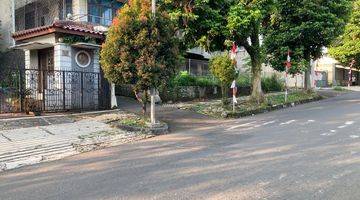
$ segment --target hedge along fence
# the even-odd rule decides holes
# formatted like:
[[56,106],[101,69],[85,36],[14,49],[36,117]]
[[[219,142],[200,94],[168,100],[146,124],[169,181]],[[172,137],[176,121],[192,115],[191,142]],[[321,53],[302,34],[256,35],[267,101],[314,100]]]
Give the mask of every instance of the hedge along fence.
[[[180,101],[189,101],[199,99],[215,99],[221,97],[221,88],[218,86],[177,86],[174,88],[160,89],[159,91],[162,101],[166,102],[171,101],[175,102]],[[116,87],[116,95],[120,96],[124,96],[132,98],[135,98],[135,95],[132,89],[132,85],[122,85]],[[246,96],[250,94],[250,87],[238,87],[238,96]],[[229,97],[233,96],[229,89]]]
[[[175,86],[175,87],[168,88],[170,87],[164,87],[159,89],[160,96],[163,102],[164,101],[188,101],[196,99],[208,99],[217,98],[221,97],[220,91],[220,87],[216,86],[204,86],[206,87],[198,86]],[[136,98],[133,89],[132,85],[124,84],[116,86],[116,95],[121,96],[129,97],[132,98]]]
[[[181,72],[172,80],[171,80],[167,86],[163,86],[159,88],[159,91],[161,99],[166,102],[169,101],[188,101],[198,99],[212,99],[221,97],[221,89],[218,82],[214,77],[208,76],[194,76],[190,75],[186,72]],[[262,86],[265,93],[283,91],[284,89],[284,81],[274,75],[274,76],[262,78]],[[238,96],[245,96],[250,95],[251,91],[251,77],[245,74],[243,74],[238,77],[237,81],[238,89]],[[118,85],[116,88],[116,95],[129,97],[136,98],[131,85],[123,85]],[[232,97],[232,92],[229,88],[229,97]]]

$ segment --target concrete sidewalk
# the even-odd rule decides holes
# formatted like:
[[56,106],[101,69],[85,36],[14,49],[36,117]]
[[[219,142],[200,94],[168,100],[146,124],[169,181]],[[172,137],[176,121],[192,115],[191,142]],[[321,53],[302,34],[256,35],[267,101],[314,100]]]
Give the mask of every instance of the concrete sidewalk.
[[[118,114],[108,114],[105,116],[90,117],[84,119],[68,121],[66,119],[63,123],[51,124],[50,122],[46,125],[40,123],[40,126],[26,127],[28,124],[25,123],[25,127],[22,126],[24,120],[27,122],[28,119],[14,121],[7,121],[13,125],[17,123],[19,128],[12,127],[12,129],[4,130],[0,130],[0,171],[16,168],[41,162],[55,160],[94,149],[101,148],[150,137],[149,135],[140,134],[135,132],[127,132],[113,127],[106,122],[106,118]],[[57,118],[59,123],[61,117]],[[65,115],[63,118],[69,119]],[[40,121],[45,120],[39,118]]]

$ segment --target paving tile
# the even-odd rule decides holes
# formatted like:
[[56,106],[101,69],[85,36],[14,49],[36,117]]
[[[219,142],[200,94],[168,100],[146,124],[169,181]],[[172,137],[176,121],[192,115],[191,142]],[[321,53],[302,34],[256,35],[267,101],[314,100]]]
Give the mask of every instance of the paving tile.
[[39,128],[35,127],[31,128],[26,128],[10,130],[1,131],[0,133],[4,135],[5,137],[9,138],[13,141],[19,141],[32,139],[36,139],[45,138],[51,136],[50,134],[43,130]]
[[114,130],[107,124],[105,124],[100,122],[89,120],[84,120],[69,124],[65,124],[53,125],[44,127],[45,129],[55,135],[62,135],[60,136],[69,135],[78,136],[96,132],[101,131]]

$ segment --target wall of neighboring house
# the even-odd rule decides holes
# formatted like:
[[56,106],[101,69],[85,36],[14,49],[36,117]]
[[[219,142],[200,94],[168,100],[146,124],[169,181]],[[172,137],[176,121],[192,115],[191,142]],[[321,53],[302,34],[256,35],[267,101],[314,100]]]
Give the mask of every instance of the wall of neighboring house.
[[0,50],[4,51],[5,50],[9,47],[13,45],[13,40],[11,36],[11,35],[13,31],[14,24],[13,23],[12,4],[12,0],[1,0],[0,13],[0,22],[1,20],[0,28],[0,32],[2,36],[2,40],[0,40]]
[[12,37],[12,33],[13,33],[15,28],[14,26],[13,3],[14,0],[1,0],[0,13],[0,33],[2,38],[0,41],[0,68],[2,67],[13,68],[19,68],[17,67],[23,68],[24,64],[24,52],[21,50],[10,50],[9,48],[14,45],[14,41]]
[[73,3],[73,16],[74,20],[79,21],[88,21],[87,12],[88,8],[87,7],[87,0],[73,0],[72,5]]

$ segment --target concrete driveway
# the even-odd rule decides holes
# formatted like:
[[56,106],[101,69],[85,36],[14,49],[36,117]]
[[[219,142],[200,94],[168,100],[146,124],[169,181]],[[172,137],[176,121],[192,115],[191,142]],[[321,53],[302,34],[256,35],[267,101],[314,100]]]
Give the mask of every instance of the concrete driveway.
[[168,120],[175,127],[172,134],[104,150],[79,155],[59,161],[22,168],[0,174],[0,200],[17,199],[35,200],[48,199],[84,199],[88,200],[103,199],[267,199],[360,199],[360,93],[350,93],[329,99],[252,117],[229,121],[214,120],[185,111],[181,111],[170,108],[161,108],[158,112],[163,120]]

